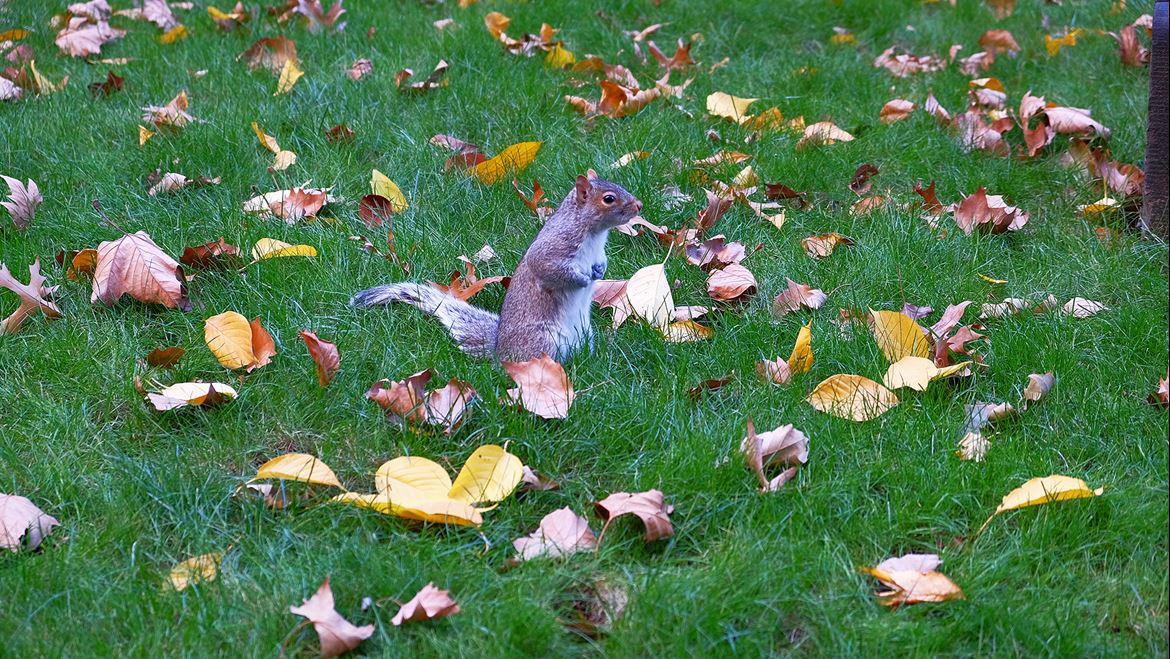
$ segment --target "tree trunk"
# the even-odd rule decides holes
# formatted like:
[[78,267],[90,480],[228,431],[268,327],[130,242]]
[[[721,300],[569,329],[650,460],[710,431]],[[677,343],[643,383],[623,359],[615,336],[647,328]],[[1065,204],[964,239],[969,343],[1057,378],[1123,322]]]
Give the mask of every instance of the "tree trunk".
[[1168,218],[1167,199],[1170,194],[1167,169],[1168,153],[1167,131],[1169,107],[1168,98],[1170,83],[1168,79],[1168,17],[1170,5],[1166,0],[1160,0],[1155,4],[1153,24],[1153,41],[1151,49],[1150,82],[1147,124],[1147,148],[1145,162],[1145,187],[1143,196],[1142,219],[1145,230],[1165,241],[1168,237]]

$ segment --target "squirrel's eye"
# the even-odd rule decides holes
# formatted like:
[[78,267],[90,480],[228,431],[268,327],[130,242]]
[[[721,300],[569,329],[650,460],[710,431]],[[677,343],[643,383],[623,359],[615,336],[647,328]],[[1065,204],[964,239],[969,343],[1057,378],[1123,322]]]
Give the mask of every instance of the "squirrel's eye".
[[608,205],[610,205],[616,202],[616,196],[611,193],[608,193],[603,196],[603,202]]

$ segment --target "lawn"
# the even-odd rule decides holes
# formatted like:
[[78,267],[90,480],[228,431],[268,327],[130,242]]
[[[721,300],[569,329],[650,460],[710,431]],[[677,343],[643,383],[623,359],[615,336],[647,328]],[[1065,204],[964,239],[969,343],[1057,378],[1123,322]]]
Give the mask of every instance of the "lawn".
[[[340,614],[376,629],[358,653],[402,656],[923,655],[1167,655],[1168,413],[1146,402],[1168,367],[1168,247],[1126,231],[1102,241],[1077,206],[1099,200],[1104,190],[1060,163],[1070,138],[1061,134],[1034,159],[969,151],[921,109],[894,125],[878,122],[882,105],[896,96],[922,105],[930,91],[953,113],[964,108],[969,78],[954,65],[897,79],[872,60],[892,44],[918,55],[974,54],[986,29],[1010,29],[1022,52],[999,57],[985,74],[1002,80],[1012,113],[1026,90],[1061,105],[1087,109],[1111,131],[1112,159],[1141,165],[1149,70],[1123,66],[1110,32],[1134,21],[1150,3],[1024,2],[1001,21],[980,1],[649,2],[438,2],[346,0],[345,30],[312,33],[296,19],[282,25],[263,12],[231,33],[217,31],[201,0],[177,14],[190,36],[165,46],[154,24],[114,17],[126,34],[93,58],[131,58],[125,64],[94,64],[59,53],[49,21],[67,2],[0,0],[0,31],[26,27],[40,73],[68,85],[56,93],[0,104],[0,174],[37,181],[45,199],[28,229],[17,230],[0,210],[0,258],[21,280],[36,257],[57,293],[62,319],[31,318],[18,333],[0,337],[0,492],[24,495],[62,523],[37,551],[0,552],[0,635],[10,656],[181,655],[313,656],[318,637],[289,612],[330,575]],[[710,340],[672,344],[635,318],[613,331],[610,310],[595,311],[596,346],[565,364],[578,396],[565,420],[546,420],[499,403],[511,381],[499,366],[462,355],[435,321],[408,307],[353,310],[346,302],[359,289],[394,281],[446,281],[458,260],[490,243],[499,256],[477,266],[481,275],[508,275],[541,225],[505,179],[490,186],[442,166],[449,153],[428,143],[435,134],[452,134],[495,153],[516,142],[543,140],[539,155],[518,178],[525,190],[536,177],[556,201],[588,167],[628,188],[644,202],[646,220],[677,229],[705,206],[704,183],[690,163],[725,149],[750,154],[748,162],[706,173],[726,182],[748,163],[763,182],[781,182],[809,195],[809,209],[789,208],[780,230],[737,204],[710,231],[747,245],[759,292],[702,319],[715,331]],[[263,462],[288,451],[315,454],[352,490],[368,491],[377,466],[398,455],[425,455],[455,471],[479,445],[505,442],[524,463],[561,483],[560,490],[519,493],[485,515],[481,529],[416,523],[323,501],[276,511],[235,492]],[[863,324],[844,334],[836,323],[840,310],[930,305],[935,311],[971,299],[964,324],[982,322],[984,369],[913,392],[879,418],[859,424],[814,410],[804,397],[834,373],[858,373],[880,381],[888,364]],[[125,231],[146,231],[170,256],[219,237],[246,250],[262,236],[317,247],[318,257],[271,259],[237,270],[192,272],[190,313],[126,300],[111,307],[90,303],[90,281],[68,279],[53,256],[120,237],[90,207],[94,198]],[[566,93],[597,99],[597,74],[568,72],[504,51],[483,26],[491,10],[510,15],[514,37],[549,22],[570,51],[624,64],[642,81],[660,77],[655,60],[641,64],[625,31],[666,23],[653,37],[670,55],[676,39],[694,37],[697,66],[670,79],[695,78],[680,98],[654,101],[631,117],[585,119],[563,102]],[[647,543],[635,518],[615,520],[598,551],[501,569],[545,514],[568,505],[600,529],[592,504],[612,493],[653,489],[673,505],[674,536]],[[400,379],[426,368],[472,383],[481,397],[454,434],[397,427],[363,394],[378,378]],[[856,569],[909,552],[937,554],[966,599],[888,609],[874,597],[878,583]],[[965,235],[946,214],[932,230],[911,188],[933,179],[945,204],[985,187],[1031,214],[1020,232]],[[749,417],[761,431],[791,422],[810,437],[809,462],[778,492],[762,494],[738,451]],[[204,343],[204,319],[228,309],[263,319],[280,352],[270,364],[240,378],[220,365]],[[772,129],[745,143],[751,130],[706,114],[705,98],[716,90],[759,100],[751,108],[835,123],[857,139],[798,151],[799,132]],[[1048,397],[995,428],[983,462],[956,457],[968,403],[1018,402],[1029,374],[1051,371],[1057,379]],[[411,207],[392,218],[398,252],[412,262],[410,274],[347,237],[360,234],[384,246],[387,228],[366,228],[356,211],[375,167],[399,184]],[[316,222],[285,223],[242,212],[245,199],[312,180],[338,197]],[[163,384],[193,380],[230,382],[240,397],[216,408],[154,412],[134,387],[140,375]],[[1005,494],[1035,476],[1081,477],[1103,496],[1005,513],[976,535]],[[280,34],[295,40],[305,74],[287,94],[275,96],[277,77],[236,60],[256,39]],[[1047,296],[1098,300],[1109,309],[1087,319],[1046,312],[978,321],[982,303]],[[628,605],[595,640],[563,626],[599,582],[627,593]],[[757,380],[755,362],[788,355],[800,327],[811,320],[815,364],[783,387]],[[610,236],[608,278],[622,279],[668,256],[653,236]],[[391,625],[397,607],[430,581],[449,591],[463,610],[439,621]],[[197,122],[138,144],[142,106],[164,104],[184,89]],[[208,552],[225,552],[219,576],[178,593],[162,584],[177,561]],[[665,263],[677,304],[709,305],[704,273],[674,253]],[[773,317],[771,303],[788,277],[829,293],[821,309]],[[305,328],[338,345],[341,371],[324,389],[298,332]],[[872,191],[890,201],[870,213],[851,214],[850,176],[864,162],[878,166]],[[448,84],[421,94],[400,94],[393,78],[404,67],[426,75],[440,58],[449,62]],[[150,197],[146,177],[157,169],[215,178],[221,184]],[[804,254],[799,239],[835,230],[857,241],[818,261]],[[277,173],[250,127],[254,120],[298,160]],[[174,345],[188,350],[175,369],[145,372],[140,362],[154,347]],[[85,88],[111,70],[126,78],[123,90],[97,99]],[[1076,45],[1049,56],[1044,36],[1083,27]],[[344,73],[357,57],[372,60],[373,72],[355,82]],[[733,371],[729,384],[691,398],[688,389]],[[473,302],[498,310],[504,289],[490,285]],[[352,142],[330,143],[325,131],[342,122],[355,132]],[[693,199],[672,207],[662,190],[673,184]],[[612,161],[639,149],[652,155],[618,169]],[[16,309],[16,296],[3,291],[0,317]],[[1004,135],[1015,150],[1023,145],[1018,126]]]

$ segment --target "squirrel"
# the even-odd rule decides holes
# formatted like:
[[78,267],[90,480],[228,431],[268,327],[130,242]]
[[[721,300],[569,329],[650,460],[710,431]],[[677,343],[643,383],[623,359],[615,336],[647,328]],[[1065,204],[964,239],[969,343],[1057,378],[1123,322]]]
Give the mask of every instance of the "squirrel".
[[512,276],[499,316],[431,287],[410,283],[391,284],[360,291],[349,301],[352,306],[366,307],[404,301],[439,319],[464,353],[477,357],[516,362],[547,355],[561,362],[593,340],[590,316],[594,283],[603,277],[607,267],[605,246],[609,230],[628,222],[642,210],[642,202],[618,184],[599,179],[592,169],[584,176],[578,176],[574,187],[551,215],[525,253]]

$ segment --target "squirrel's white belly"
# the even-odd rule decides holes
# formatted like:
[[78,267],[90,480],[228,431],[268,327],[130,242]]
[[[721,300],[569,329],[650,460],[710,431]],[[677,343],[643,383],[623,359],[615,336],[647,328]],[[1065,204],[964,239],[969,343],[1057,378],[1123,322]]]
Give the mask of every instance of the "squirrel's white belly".
[[[590,281],[587,286],[567,292],[560,321],[556,329],[559,352],[566,356],[582,346],[591,343],[592,331],[590,320],[594,282]],[[605,247],[608,231],[589,235],[574,255],[574,266],[583,272],[590,273],[594,264],[605,262]]]

